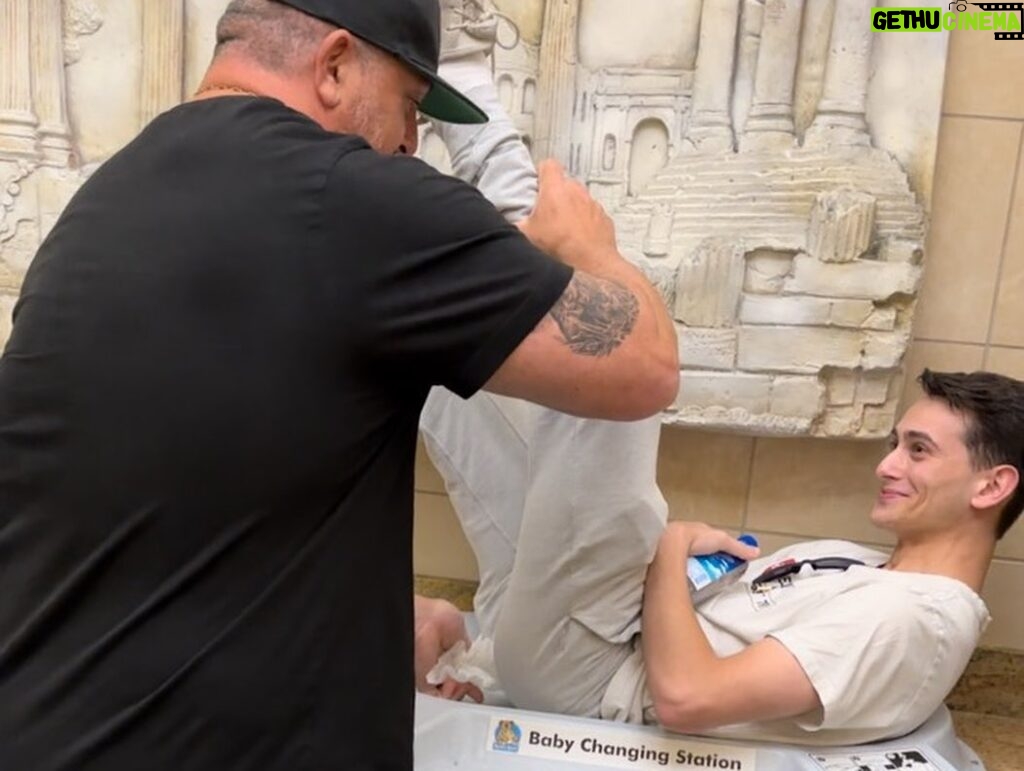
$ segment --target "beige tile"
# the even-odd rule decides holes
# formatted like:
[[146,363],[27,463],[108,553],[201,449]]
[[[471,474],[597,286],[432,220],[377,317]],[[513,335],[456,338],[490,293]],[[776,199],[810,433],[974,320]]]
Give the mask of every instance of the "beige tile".
[[[757,530],[759,531],[750,531],[757,537],[764,557],[784,548],[808,541],[822,538],[822,536],[800,536]],[[853,541],[868,548],[888,551],[889,545],[884,543],[885,536],[881,531],[875,530],[877,536],[873,542],[860,540]],[[837,536],[827,536],[831,538]]]
[[769,532],[812,538],[839,538],[876,543],[890,543],[889,537],[870,524],[869,515],[879,487],[873,471],[883,455],[885,443],[810,439],[762,439],[757,440],[746,528],[754,533]]
[[982,645],[1024,651],[1024,615],[1020,611],[1020,599],[1024,581],[1024,562],[1009,560],[995,560],[991,566],[982,595],[994,619],[982,639]]
[[[1010,559],[1024,560],[1024,519],[1019,519],[997,545],[996,556],[1001,558]],[[1024,589],[1023,585],[1020,589]]]
[[1024,46],[1015,41],[996,41],[990,32],[964,30],[951,33],[944,97],[944,112],[1003,117],[1024,118]]
[[1011,348],[994,346],[989,349],[985,367],[986,369],[1015,378],[1024,380],[1024,348]]
[[426,493],[416,493],[415,500],[414,540],[414,571],[420,575],[477,581],[478,573],[475,557],[463,534],[451,504],[446,496]]
[[921,396],[921,391],[917,378],[925,368],[946,372],[971,371],[982,368],[984,360],[984,346],[979,344],[940,343],[916,340],[912,342],[904,361],[905,380],[899,415],[912,403]]
[[739,528],[742,523],[747,492],[753,438],[694,431],[676,427],[667,427],[662,430],[658,467],[658,482],[669,504],[671,518],[702,521],[728,528]]
[[779,534],[763,531],[751,531],[757,537],[761,551],[762,556],[768,556],[780,550],[808,540],[807,537]]
[[[986,369],[1020,379],[1024,380],[1024,348],[1007,348],[993,347],[989,351],[986,365]],[[1018,522],[1000,542],[997,548],[997,556],[1024,560],[1024,523]]]
[[948,117],[943,119],[940,135],[932,219],[925,259],[925,273],[914,329],[915,337],[937,340],[978,343],[986,341],[1002,251],[1022,127],[1019,122]]
[[1024,148],[1018,160],[1017,181],[1010,217],[1006,246],[1003,255],[1003,264],[1000,277],[991,340],[992,344],[1024,346],[1024,305],[1021,301],[1024,296]]
[[417,443],[415,467],[415,487],[416,491],[446,494],[443,478],[436,469],[428,456],[421,437]]

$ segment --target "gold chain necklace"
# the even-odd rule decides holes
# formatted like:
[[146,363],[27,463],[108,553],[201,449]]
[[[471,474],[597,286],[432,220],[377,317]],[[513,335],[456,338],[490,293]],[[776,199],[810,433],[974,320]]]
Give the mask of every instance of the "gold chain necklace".
[[195,97],[209,92],[216,91],[225,91],[237,94],[260,97],[264,95],[239,87],[230,85],[213,83],[205,86],[199,89],[195,92]]

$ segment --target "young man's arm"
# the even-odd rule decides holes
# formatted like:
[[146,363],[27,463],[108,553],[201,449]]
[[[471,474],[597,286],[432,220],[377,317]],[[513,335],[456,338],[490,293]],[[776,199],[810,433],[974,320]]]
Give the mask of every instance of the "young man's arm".
[[642,641],[650,691],[659,723],[670,731],[695,732],[730,724],[778,719],[804,714],[821,707],[819,697],[801,666],[782,644],[768,637],[731,656],[719,657],[712,649],[697,620],[687,585],[686,561],[689,556],[725,550],[749,559],[757,553],[723,532],[699,523],[670,522],[648,572],[645,589],[642,628]]

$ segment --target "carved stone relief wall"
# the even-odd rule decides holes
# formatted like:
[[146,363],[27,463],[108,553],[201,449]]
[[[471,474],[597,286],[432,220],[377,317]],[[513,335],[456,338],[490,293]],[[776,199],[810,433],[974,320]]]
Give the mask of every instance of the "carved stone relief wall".
[[[189,63],[186,0],[5,0],[0,5],[0,343],[7,338],[10,328],[10,312],[31,259],[70,198],[98,165],[129,141],[155,116],[183,100]],[[211,35],[213,22],[228,0],[206,2],[203,35]]]
[[760,434],[877,437],[891,430],[921,272],[947,42],[942,34],[895,37],[872,33],[868,0],[553,0],[526,8],[515,0],[445,0],[481,24],[493,13],[540,29],[536,41],[527,37],[512,51],[494,47],[495,75],[518,83],[534,75],[539,86],[534,115],[514,114],[536,157],[556,156],[614,215],[622,251],[658,285],[677,322],[683,367],[680,397],[665,422]]
[[[680,397],[665,422],[755,433],[868,437],[889,432],[920,278],[945,59],[946,34],[882,35],[871,34],[868,0],[469,0],[444,0],[446,50],[490,51],[502,101],[537,158],[556,156],[613,212],[623,252],[653,279],[677,320],[684,370]],[[66,203],[94,168],[132,138],[149,120],[193,91],[212,53],[214,23],[228,0],[4,0],[0,5],[0,342],[8,336],[11,309],[30,260]],[[423,155],[444,168],[444,147],[427,131]]]

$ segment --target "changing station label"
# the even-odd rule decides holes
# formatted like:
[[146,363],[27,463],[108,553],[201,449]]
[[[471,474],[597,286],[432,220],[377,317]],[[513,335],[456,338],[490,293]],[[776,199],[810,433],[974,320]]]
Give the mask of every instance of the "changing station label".
[[595,727],[518,717],[503,718],[499,716],[491,719],[486,748],[489,752],[623,769],[712,769],[730,771],[756,771],[756,753],[754,749],[731,747],[683,738],[670,738],[611,727]]

